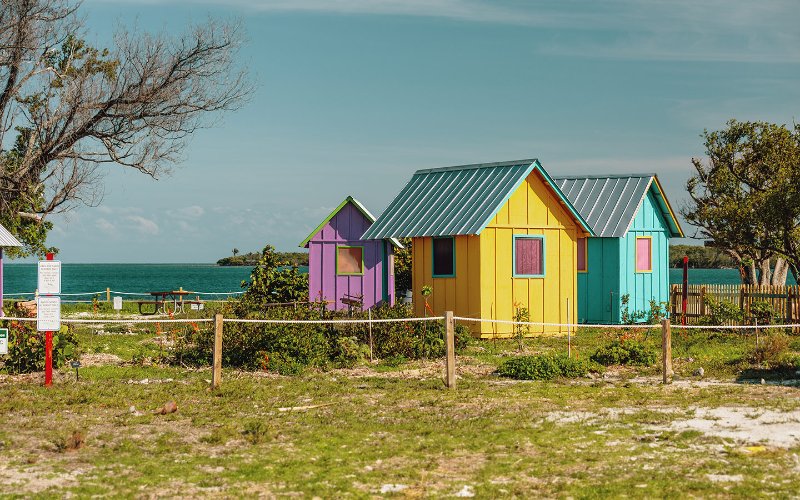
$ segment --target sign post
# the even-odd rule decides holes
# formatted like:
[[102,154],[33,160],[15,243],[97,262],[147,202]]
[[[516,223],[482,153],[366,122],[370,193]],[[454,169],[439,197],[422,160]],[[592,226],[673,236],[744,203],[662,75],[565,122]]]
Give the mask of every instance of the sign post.
[[57,295],[61,294],[61,262],[53,260],[53,254],[48,252],[46,261],[38,261],[38,288],[40,295],[37,300],[37,331],[45,331],[45,386],[49,388],[52,384],[52,366],[53,332],[60,329],[60,299]]

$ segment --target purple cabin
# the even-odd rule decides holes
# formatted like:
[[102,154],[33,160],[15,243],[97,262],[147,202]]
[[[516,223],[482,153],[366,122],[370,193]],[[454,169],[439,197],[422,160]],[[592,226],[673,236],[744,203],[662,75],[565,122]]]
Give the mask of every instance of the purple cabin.
[[365,309],[381,304],[395,304],[394,276],[394,248],[403,248],[399,241],[393,238],[385,240],[360,240],[361,236],[376,219],[360,202],[348,196],[299,246],[309,248],[309,301],[327,301],[329,308],[340,310],[359,303]]

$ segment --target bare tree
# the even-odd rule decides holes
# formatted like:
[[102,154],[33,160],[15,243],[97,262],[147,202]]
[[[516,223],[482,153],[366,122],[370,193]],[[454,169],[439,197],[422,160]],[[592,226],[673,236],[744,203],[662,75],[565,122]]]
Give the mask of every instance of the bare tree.
[[213,21],[194,27],[178,37],[159,35],[136,35],[120,30],[110,51],[88,46],[83,39],[85,28],[77,13],[77,5],[67,0],[3,0],[0,10],[0,142],[4,149],[0,154],[0,221],[26,243],[26,253],[43,253],[45,235],[50,226],[46,216],[71,209],[80,204],[96,205],[102,199],[104,166],[112,164],[137,170],[157,179],[179,160],[189,135],[199,128],[211,125],[221,112],[238,108],[252,91],[243,70],[236,69],[235,59],[241,40],[238,26]]

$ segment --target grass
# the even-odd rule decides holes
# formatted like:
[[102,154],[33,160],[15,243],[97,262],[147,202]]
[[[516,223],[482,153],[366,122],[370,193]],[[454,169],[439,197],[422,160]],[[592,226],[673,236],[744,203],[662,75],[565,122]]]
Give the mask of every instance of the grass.
[[[700,409],[741,407],[751,419],[770,409],[800,416],[800,400],[796,387],[732,383],[743,372],[752,339],[738,335],[707,333],[673,336],[678,378],[693,379],[668,386],[658,385],[658,367],[614,369],[603,378],[523,383],[490,375],[497,364],[516,354],[516,340],[476,341],[458,361],[458,388],[452,391],[443,388],[441,361],[402,361],[360,366],[352,370],[310,371],[295,377],[225,370],[220,391],[209,391],[210,371],[145,364],[141,359],[159,360],[158,334],[149,328],[124,334],[102,333],[82,327],[76,330],[83,354],[114,354],[121,362],[83,367],[79,383],[69,369],[60,372],[54,388],[43,389],[38,375],[0,378],[0,477],[3,497],[58,496],[303,496],[307,497],[450,496],[463,490],[481,497],[727,497],[794,496],[800,488],[799,448],[770,446],[750,452],[740,442],[695,429],[682,429],[674,424],[696,417]],[[581,330],[573,340],[573,355],[587,359],[610,335],[600,330]],[[525,340],[525,354],[566,352],[566,339],[549,337]],[[716,383],[699,383],[690,373],[701,365]],[[153,413],[168,401],[176,401],[179,411],[164,416]],[[83,439],[79,447],[69,445],[76,433]]]

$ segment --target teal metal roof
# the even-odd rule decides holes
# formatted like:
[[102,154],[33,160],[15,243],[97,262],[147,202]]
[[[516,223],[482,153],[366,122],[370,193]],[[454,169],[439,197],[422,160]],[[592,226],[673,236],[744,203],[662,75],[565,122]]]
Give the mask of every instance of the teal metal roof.
[[361,239],[376,239],[405,237],[443,236],[479,234],[505,204],[513,193],[533,170],[538,170],[553,191],[584,229],[593,235],[590,227],[559,189],[557,185],[536,159],[526,159],[514,161],[460,166],[421,170],[415,172],[411,179],[378,219],[365,233]]
[[625,237],[647,193],[652,189],[657,202],[669,229],[671,237],[683,237],[683,232],[677,219],[674,214],[655,174],[633,174],[627,175],[585,176],[555,177],[555,181],[577,209],[592,227],[598,237]]

